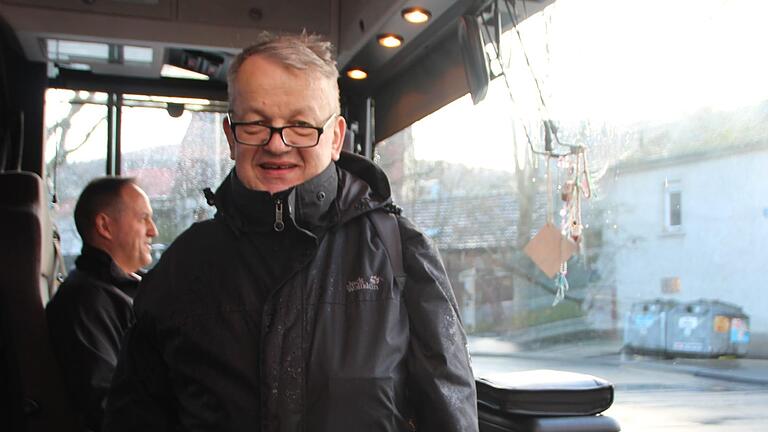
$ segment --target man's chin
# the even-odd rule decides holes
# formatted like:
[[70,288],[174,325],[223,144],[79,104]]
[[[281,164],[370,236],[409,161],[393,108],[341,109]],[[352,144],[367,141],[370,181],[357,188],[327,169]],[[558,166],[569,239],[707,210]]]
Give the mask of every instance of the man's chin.
[[302,183],[301,181],[290,180],[286,179],[287,180],[275,181],[271,181],[265,184],[263,190],[271,194],[275,194],[286,190],[298,185]]

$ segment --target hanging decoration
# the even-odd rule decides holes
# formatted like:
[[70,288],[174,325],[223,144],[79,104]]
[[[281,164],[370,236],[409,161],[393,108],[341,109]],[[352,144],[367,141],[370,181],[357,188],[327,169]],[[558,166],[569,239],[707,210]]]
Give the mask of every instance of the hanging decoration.
[[[537,150],[534,146],[526,122],[521,122],[535,166],[537,157],[546,158],[547,200],[547,212],[545,224],[524,248],[524,251],[544,274],[553,279],[555,291],[554,306],[564,299],[569,288],[567,277],[568,270],[567,261],[581,249],[584,226],[582,222],[582,199],[589,199],[592,194],[592,187],[587,160],[587,148],[582,145],[573,145],[561,142],[558,136],[558,129],[546,105],[541,83],[534,72],[529,57],[523,47],[522,54],[526,64],[531,73],[538,96],[539,104],[538,108],[543,129],[543,150]],[[511,102],[515,104],[512,88],[501,53],[501,30],[502,26],[501,9],[505,7],[521,46],[525,47],[518,27],[516,2],[509,0],[497,0],[489,4],[487,12],[490,18],[483,21],[486,37],[493,48],[487,54],[499,65]],[[552,161],[556,161],[557,193],[562,203],[559,213],[560,218],[557,227],[554,220],[554,201]]]
[[[580,248],[584,228],[581,215],[583,199],[589,198],[592,191],[587,162],[586,147],[573,145],[568,153],[540,152],[539,154],[546,157],[546,175],[547,183],[546,190],[547,204],[546,223],[525,247],[524,251],[532,260],[549,278],[553,278],[555,290],[554,306],[564,299],[569,288],[567,277],[568,268],[567,262]],[[559,212],[560,218],[556,227],[554,219],[554,200],[553,179],[557,180],[557,194],[562,202]],[[552,171],[552,161],[556,161],[556,178]]]
[[[584,227],[582,220],[582,199],[591,198],[592,190],[587,161],[586,146],[573,147],[567,155],[558,157],[558,165],[564,172],[565,179],[560,187],[560,197],[562,202],[560,226],[561,234],[567,241],[571,241],[580,250],[582,245],[582,235]],[[559,270],[554,280],[556,291],[553,306],[557,304],[564,299],[569,287],[567,278],[568,268],[567,258],[561,261]]]

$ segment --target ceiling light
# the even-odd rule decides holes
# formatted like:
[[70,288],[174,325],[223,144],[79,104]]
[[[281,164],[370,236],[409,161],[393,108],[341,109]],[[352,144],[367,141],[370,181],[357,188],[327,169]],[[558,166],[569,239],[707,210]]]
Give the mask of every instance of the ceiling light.
[[168,64],[163,64],[161,71],[161,77],[174,78],[190,79],[201,80],[208,80],[211,78],[204,74],[192,71]]
[[53,39],[46,39],[46,43],[48,60],[59,62],[66,62],[73,61],[73,59],[98,60],[105,62],[109,60],[109,45],[105,43],[101,43],[81,41],[76,41]]
[[83,63],[131,63],[148,65],[153,63],[153,48],[130,45],[111,44],[99,42],[53,39],[45,39],[48,60],[61,63],[70,63],[74,62]]
[[403,18],[408,22],[418,24],[426,22],[431,18],[431,14],[428,10],[418,7],[412,7],[410,8],[403,9],[401,13]]
[[401,46],[403,42],[403,38],[398,35],[389,33],[387,34],[382,34],[378,36],[378,43],[382,46],[389,48],[395,48]]
[[146,63],[151,64],[153,60],[153,49],[148,47],[133,46],[129,45],[125,45],[123,48],[123,57],[125,62]]
[[354,68],[347,71],[346,73],[349,78],[357,80],[361,80],[367,78],[368,74],[363,70],[358,68]]
[[79,71],[90,71],[92,70],[91,65],[83,63],[72,62],[64,64],[59,64],[59,67],[62,67],[66,69],[74,70]]

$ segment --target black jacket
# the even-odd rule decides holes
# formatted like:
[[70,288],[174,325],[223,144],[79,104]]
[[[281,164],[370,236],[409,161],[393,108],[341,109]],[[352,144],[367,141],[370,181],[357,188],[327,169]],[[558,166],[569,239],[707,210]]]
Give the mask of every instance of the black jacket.
[[[399,218],[406,280],[396,280],[383,245],[367,214],[381,209],[390,199],[388,180],[377,167],[365,159],[347,154],[318,176],[291,190],[271,196],[265,193],[245,190],[232,173],[216,192],[217,217],[194,225],[176,240],[146,279],[136,302],[137,323],[129,335],[115,377],[108,405],[107,431],[197,430],[201,431],[408,431],[415,424],[418,431],[472,431],[477,429],[476,398],[464,334],[449,281],[435,248],[406,218]],[[284,230],[276,229],[281,206]]]
[[81,255],[76,259],[76,269],[72,271],[45,308],[54,352],[78,412],[86,429],[96,431],[100,430],[105,402],[120,349],[122,337],[133,323],[132,300],[136,293],[138,280],[125,274],[104,251],[84,244]]

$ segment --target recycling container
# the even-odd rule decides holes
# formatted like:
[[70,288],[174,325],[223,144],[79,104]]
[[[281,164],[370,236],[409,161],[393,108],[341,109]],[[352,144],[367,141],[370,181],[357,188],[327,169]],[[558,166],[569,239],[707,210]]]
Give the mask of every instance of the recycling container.
[[699,300],[692,302],[675,305],[667,314],[666,351],[669,355],[682,356],[705,357],[716,357],[725,355],[742,356],[746,355],[750,337],[749,330],[749,318],[739,306],[716,300]]
[[627,320],[624,333],[624,348],[626,352],[640,353],[663,354],[667,348],[666,336],[667,338],[667,318],[668,312],[679,304],[677,301],[659,299],[637,302],[632,305]]

